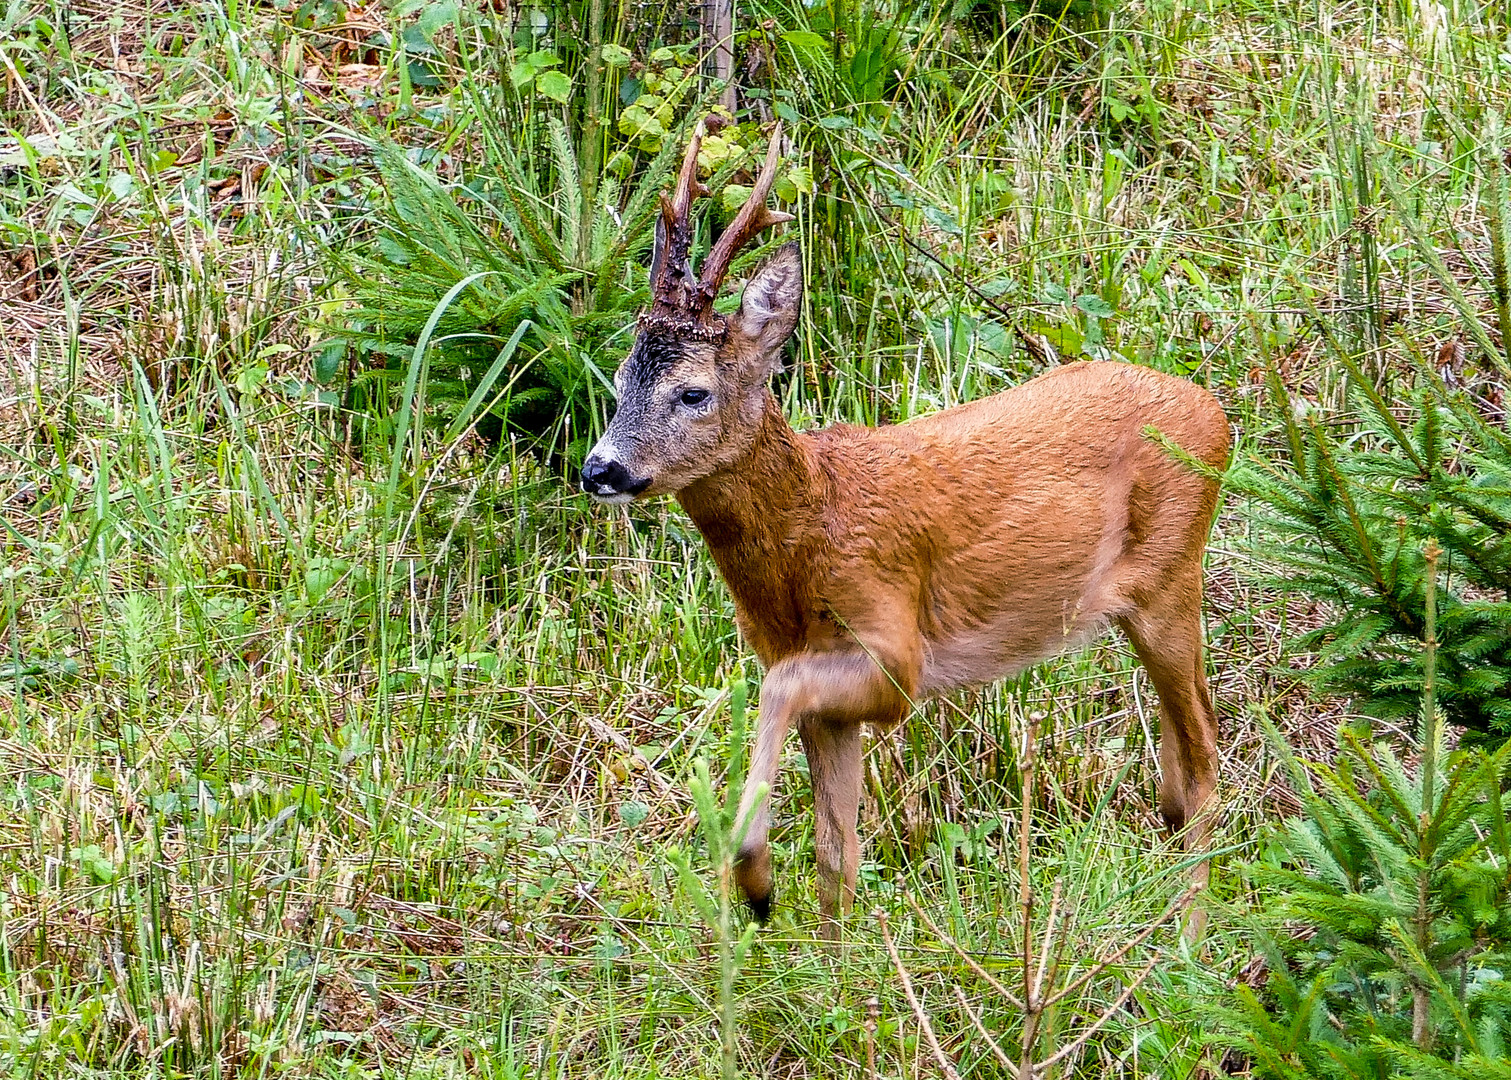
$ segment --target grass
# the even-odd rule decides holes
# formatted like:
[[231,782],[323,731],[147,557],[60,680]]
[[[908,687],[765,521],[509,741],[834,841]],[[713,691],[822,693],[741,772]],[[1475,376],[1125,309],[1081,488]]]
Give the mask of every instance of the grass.
[[[436,417],[364,431],[343,412],[342,383],[312,373],[348,298],[322,252],[369,244],[378,187],[364,139],[381,129],[451,180],[488,154],[470,87],[505,85],[511,26],[487,11],[422,36],[424,70],[382,43],[424,22],[423,8],[370,4],[324,26],[271,7],[12,4],[0,18],[0,644],[0,1064],[13,1076],[705,1077],[722,1069],[719,941],[674,865],[676,851],[712,886],[690,793],[700,763],[730,760],[730,688],[760,674],[737,640],[729,601],[687,519],[664,503],[611,513],[591,506],[522,440],[439,442]],[[1257,373],[1274,363],[1300,399],[1322,408],[1339,400],[1336,347],[1390,372],[1461,330],[1462,310],[1490,311],[1481,130],[1504,99],[1498,6],[1437,18],[1431,6],[1151,3],[1120,8],[1078,47],[969,35],[940,16],[909,32],[902,48],[916,72],[889,113],[782,54],[768,88],[803,114],[796,149],[817,183],[796,205],[813,296],[783,400],[799,423],[895,420],[989,392],[1031,374],[1043,354],[1109,351],[1201,379],[1222,398],[1251,452],[1264,448]],[[1064,889],[1066,965],[1089,962],[1157,918],[1183,886],[1183,856],[1156,828],[1152,692],[1119,640],[959,700],[933,705],[869,753],[861,897],[840,957],[817,946],[807,785],[796,746],[777,805],[778,915],[736,973],[739,1069],[760,1076],[910,1076],[936,1068],[870,913],[881,908],[935,1032],[964,1076],[1001,1074],[952,988],[1010,1045],[1021,1018],[917,920],[907,896],[1010,986],[1016,976],[1018,740],[1030,713],[1045,712],[1031,872],[1040,893]],[[1245,887],[1226,868],[1290,802],[1253,718],[1268,714],[1301,746],[1328,748],[1339,707],[1306,699],[1276,666],[1282,637],[1311,616],[1249,583],[1241,508],[1230,506],[1213,539],[1209,623],[1227,805],[1208,942],[1195,960],[1164,930],[1046,1018],[1046,1039],[1068,1044],[1152,958],[1155,973],[1061,1075],[1195,1077],[1219,1067],[1190,1004],[1245,973]],[[607,334],[592,361],[610,370],[624,342]],[[812,14],[770,6],[785,30]]]

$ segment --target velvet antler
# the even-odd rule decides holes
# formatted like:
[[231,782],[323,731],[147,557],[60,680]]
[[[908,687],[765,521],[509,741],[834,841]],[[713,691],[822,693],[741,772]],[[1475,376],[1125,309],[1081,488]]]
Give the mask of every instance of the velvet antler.
[[702,268],[698,284],[702,305],[707,307],[711,305],[735,255],[758,233],[773,225],[793,220],[793,215],[770,209],[766,201],[775,178],[779,158],[782,128],[779,122],[770,139],[766,160],[748,199],[712,248]]
[[794,219],[788,214],[771,210],[765,204],[775,178],[782,130],[779,123],[771,138],[767,158],[748,200],[715,244],[696,280],[692,275],[690,253],[693,231],[689,212],[695,198],[709,196],[709,191],[697,178],[697,160],[704,128],[701,121],[689,142],[675,189],[670,199],[662,196],[651,265],[652,309],[642,317],[652,322],[702,325],[708,323],[714,299],[735,255],[759,232],[772,225]]
[[693,279],[690,260],[692,233],[690,210],[694,198],[709,196],[709,191],[697,178],[697,161],[703,130],[701,121],[689,142],[672,198],[661,197],[661,215],[657,220],[651,272],[653,311],[661,315],[692,311],[697,301],[697,284]]

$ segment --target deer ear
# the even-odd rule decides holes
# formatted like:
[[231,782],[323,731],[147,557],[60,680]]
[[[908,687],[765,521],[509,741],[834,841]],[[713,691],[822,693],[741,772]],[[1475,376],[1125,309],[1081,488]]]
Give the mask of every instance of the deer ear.
[[781,367],[780,349],[795,329],[800,311],[803,291],[803,272],[800,248],[795,242],[784,246],[758,270],[745,287],[739,312],[732,318],[732,327],[739,336],[749,341],[760,356],[769,360],[775,371]]

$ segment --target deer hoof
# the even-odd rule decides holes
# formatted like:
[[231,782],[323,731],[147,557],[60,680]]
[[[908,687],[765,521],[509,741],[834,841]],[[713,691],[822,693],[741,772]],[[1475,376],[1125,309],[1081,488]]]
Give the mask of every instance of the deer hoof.
[[766,923],[770,915],[773,890],[773,880],[770,850],[764,847],[741,852],[734,866],[736,882],[746,899],[755,918],[762,924]]

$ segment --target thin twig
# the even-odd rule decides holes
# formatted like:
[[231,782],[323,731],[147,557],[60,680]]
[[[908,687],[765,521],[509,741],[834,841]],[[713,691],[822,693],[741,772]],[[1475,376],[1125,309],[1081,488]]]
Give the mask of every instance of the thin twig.
[[969,1005],[962,989],[956,985],[954,989],[959,1004],[971,1021],[980,1035],[984,1038],[990,1050],[1006,1070],[1012,1071],[1015,1067],[1002,1049],[986,1029],[979,1015]]
[[1085,1046],[1088,1041],[1120,1010],[1131,996],[1147,977],[1161,958],[1158,952],[1131,981],[1120,996],[1112,1003],[1092,1025],[1081,1032],[1076,1038],[1045,1060],[1034,1065],[1032,1070],[1036,1073],[1045,1072]]
[[1050,961],[1051,946],[1053,941],[1063,895],[1063,882],[1059,878],[1054,883],[1049,911],[1041,947],[1039,961],[1035,975],[1030,1000],[1031,1008],[1042,1009],[1041,1000],[1042,991]]
[[878,1020],[880,1012],[880,1005],[879,998],[875,994],[866,1000],[866,1014],[867,1018],[865,1023],[866,1041],[867,1080],[878,1080],[876,1068],[875,1040],[878,1029]]
[[56,140],[58,136],[58,130],[51,118],[30,90],[26,81],[21,75],[7,53],[0,50],[0,59],[11,74],[13,82],[31,106],[39,121],[49,136]]
[[1051,1007],[1121,960],[1126,955],[1145,941],[1174,915],[1184,910],[1201,890],[1202,886],[1192,881],[1181,895],[1172,900],[1160,917],[1108,957],[1095,961],[1089,970],[1051,995],[1041,1006],[1045,1008]]
[[953,950],[977,976],[981,978],[997,993],[1007,1000],[1012,1007],[1020,1010],[1024,1008],[1024,1004],[1019,997],[1006,988],[1003,984],[988,972],[955,941],[938,928],[913,897],[908,893],[904,893],[904,899],[932,934],[938,938]]
[[911,980],[903,966],[889,931],[886,913],[878,908],[874,913],[880,927],[884,943],[899,977],[904,994],[917,1019],[942,1073],[950,1080],[960,1080],[959,1075],[938,1041],[926,1014],[914,992]]

